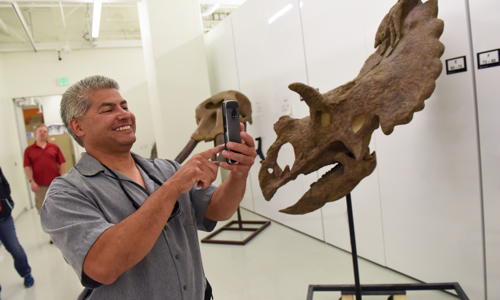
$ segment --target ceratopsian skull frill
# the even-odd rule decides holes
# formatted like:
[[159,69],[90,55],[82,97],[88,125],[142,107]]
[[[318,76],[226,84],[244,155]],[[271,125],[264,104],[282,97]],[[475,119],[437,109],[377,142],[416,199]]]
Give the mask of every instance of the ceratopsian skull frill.
[[245,95],[237,91],[231,90],[218,93],[202,102],[196,109],[196,120],[198,127],[192,135],[190,140],[184,148],[175,159],[176,162],[182,163],[194,149],[199,141],[209,142],[214,140],[216,136],[223,133],[222,104],[222,100],[237,100],[239,105],[240,122],[244,123],[247,122],[252,123],[252,110],[250,101]]
[[[358,76],[352,81],[324,94],[319,93],[313,88],[300,83],[293,83],[288,88],[300,94],[310,108],[310,116],[302,119],[294,119],[287,116],[281,117],[274,127],[278,137],[267,153],[267,158],[262,164],[259,174],[259,182],[266,200],[270,200],[278,189],[301,174],[308,174],[330,164],[333,168],[314,183],[296,204],[280,211],[291,214],[304,214],[320,208],[326,203],[337,200],[345,196],[365,177],[372,173],[376,165],[375,153],[370,153],[369,144],[373,131],[380,126],[387,136],[391,133],[396,125],[410,123],[414,113],[424,108],[424,100],[430,97],[435,88],[435,81],[441,73],[442,65],[440,58],[444,51],[444,45],[438,41],[444,27],[443,21],[437,18],[437,0],[430,0],[424,3],[418,0],[400,0],[390,11],[383,20],[376,35],[375,42],[376,51],[366,61]],[[287,165],[283,171],[277,164],[277,157],[281,146],[289,142],[294,148],[295,160],[291,169]]]

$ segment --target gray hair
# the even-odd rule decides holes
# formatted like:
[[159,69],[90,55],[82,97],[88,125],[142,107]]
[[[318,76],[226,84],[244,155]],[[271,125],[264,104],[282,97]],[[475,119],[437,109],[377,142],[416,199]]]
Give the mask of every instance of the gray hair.
[[115,80],[99,75],[95,75],[93,76],[87,77],[74,84],[69,88],[66,91],[63,95],[60,105],[60,112],[61,118],[68,131],[78,144],[83,147],[83,142],[71,129],[69,125],[70,120],[83,116],[92,105],[92,97],[94,93],[102,89],[119,89],[119,85]]

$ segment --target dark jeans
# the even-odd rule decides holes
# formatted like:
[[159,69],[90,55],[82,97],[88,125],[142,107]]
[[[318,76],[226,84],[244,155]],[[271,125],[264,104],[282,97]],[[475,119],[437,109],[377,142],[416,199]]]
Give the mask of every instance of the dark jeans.
[[21,277],[24,277],[31,273],[31,269],[28,263],[27,257],[25,252],[18,240],[15,230],[14,222],[12,216],[9,216],[6,220],[0,223],[0,239],[1,243],[5,246],[6,250],[11,254],[14,260],[14,266],[16,270]]

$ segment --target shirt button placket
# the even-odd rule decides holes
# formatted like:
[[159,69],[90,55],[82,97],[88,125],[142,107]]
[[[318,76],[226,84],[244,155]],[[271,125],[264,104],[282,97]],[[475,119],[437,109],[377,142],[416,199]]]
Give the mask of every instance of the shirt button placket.
[[[175,260],[179,261],[180,257],[180,254],[177,254],[174,256]],[[183,285],[182,288],[184,291],[187,291],[187,285]]]

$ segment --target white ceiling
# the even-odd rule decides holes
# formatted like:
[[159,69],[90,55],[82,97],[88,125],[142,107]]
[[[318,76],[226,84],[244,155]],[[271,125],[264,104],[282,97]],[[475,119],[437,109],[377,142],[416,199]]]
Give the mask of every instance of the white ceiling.
[[[0,1],[0,52],[17,51],[28,51],[53,49],[70,51],[85,48],[141,46],[141,39],[137,3],[142,0],[103,0],[101,16],[101,22],[98,39],[91,38],[91,32],[93,5],[93,0],[66,0],[62,2],[35,0],[28,1]],[[221,9],[227,13],[227,7],[234,9],[246,0],[199,0],[200,4],[221,4]],[[28,29],[33,39],[33,46],[12,4],[16,2]]]

